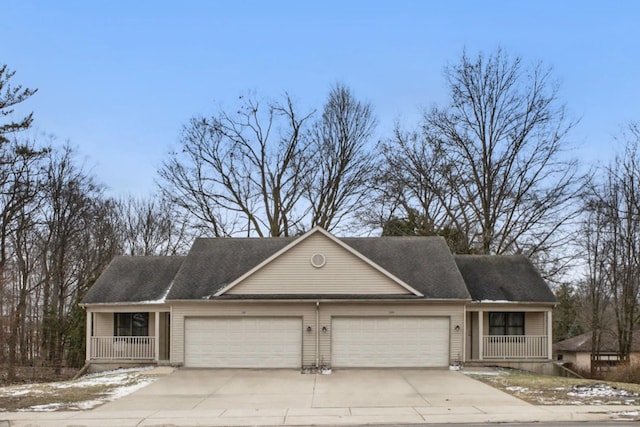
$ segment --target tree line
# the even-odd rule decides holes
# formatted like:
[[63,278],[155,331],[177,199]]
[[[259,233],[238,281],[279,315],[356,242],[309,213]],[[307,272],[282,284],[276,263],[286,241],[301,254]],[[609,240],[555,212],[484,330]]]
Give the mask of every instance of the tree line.
[[600,331],[614,326],[622,338],[620,353],[628,354],[637,321],[640,216],[638,128],[632,124],[619,142],[623,152],[608,168],[590,170],[571,156],[570,132],[577,124],[568,117],[551,69],[540,63],[530,64],[499,49],[487,54],[462,53],[458,61],[444,69],[449,101],[423,110],[419,123],[408,127],[398,122],[389,136],[378,137],[374,106],[358,98],[345,83],[334,84],[318,109],[303,110],[288,93],[277,99],[263,99],[254,94],[238,97],[237,107],[192,117],[183,125],[176,149],[169,153],[158,171],[158,191],[145,198],[106,198],[102,184],[81,165],[74,150],[49,139],[27,137],[34,114],[15,119],[14,106],[27,101],[38,92],[16,84],[14,73],[4,66],[0,70],[0,208],[0,363],[8,366],[9,377],[17,365],[76,366],[84,360],[84,314],[77,304],[114,255],[182,255],[195,236],[226,237],[274,237],[298,235],[317,225],[338,234],[441,235],[456,254],[525,254],[538,266],[549,281],[557,286],[560,301],[556,331],[557,338],[582,330]]

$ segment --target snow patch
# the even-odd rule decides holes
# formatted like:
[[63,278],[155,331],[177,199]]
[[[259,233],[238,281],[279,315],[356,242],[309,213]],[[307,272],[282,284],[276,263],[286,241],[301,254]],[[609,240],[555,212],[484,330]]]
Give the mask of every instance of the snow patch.
[[463,371],[463,373],[467,375],[482,376],[496,376],[500,375],[500,371]]
[[635,417],[640,416],[640,412],[638,411],[623,411],[621,412],[617,412],[616,415],[623,416],[631,417]]
[[505,389],[509,391],[520,392],[528,392],[530,388],[518,386],[509,386]]
[[568,396],[584,398],[589,397],[620,397],[624,396],[631,397],[638,397],[637,393],[632,392],[622,389],[613,388],[607,384],[593,384],[591,385],[575,385],[571,387],[571,391],[567,393]]
[[56,402],[47,404],[35,405],[19,411],[47,412],[67,409],[84,410],[91,409],[106,402],[112,401],[132,393],[154,382],[157,378],[143,375],[145,371],[149,371],[155,367],[137,367],[89,374],[75,381],[71,381],[37,384],[30,384],[0,388],[0,396],[21,396],[51,393],[51,400],[56,400],[56,390],[62,393],[67,389],[82,389],[94,386],[106,386],[109,390],[104,396],[84,401],[69,403]]
[[48,412],[50,412],[55,411],[63,407],[64,403],[50,403],[52,404],[35,405],[28,408],[22,411]]
[[166,298],[172,287],[172,283],[170,285],[159,299],[155,300],[152,300],[140,301],[136,303],[143,304],[160,304],[165,303],[166,299]]

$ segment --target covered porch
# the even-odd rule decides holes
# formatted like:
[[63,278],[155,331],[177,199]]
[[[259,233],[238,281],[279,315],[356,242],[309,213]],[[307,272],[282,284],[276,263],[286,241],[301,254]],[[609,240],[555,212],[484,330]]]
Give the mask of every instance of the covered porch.
[[162,307],[132,307],[128,308],[117,308],[118,312],[87,309],[86,361],[93,363],[111,363],[115,362],[124,363],[139,363],[143,362],[168,363],[170,356],[170,313],[168,308]]
[[552,307],[546,307],[537,308],[532,307],[496,305],[494,306],[483,306],[467,307],[466,316],[465,361],[469,362],[514,361],[543,361],[552,359]]

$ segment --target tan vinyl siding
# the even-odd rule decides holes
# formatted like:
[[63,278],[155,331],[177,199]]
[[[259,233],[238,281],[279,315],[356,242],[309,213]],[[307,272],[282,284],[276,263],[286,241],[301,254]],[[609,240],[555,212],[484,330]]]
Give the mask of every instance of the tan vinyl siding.
[[[258,270],[225,293],[230,294],[382,294],[407,294],[411,293],[405,288],[361,259],[320,233],[316,233]],[[320,268],[313,267],[310,261],[313,254],[324,254],[326,261],[325,265]]]
[[113,313],[94,313],[94,319],[93,317],[94,327],[94,336],[113,336],[114,332],[114,317]]
[[467,337],[466,345],[465,350],[466,354],[465,359],[466,360],[478,359],[479,355],[479,321],[477,312],[466,312],[466,326],[465,333]]
[[[316,301],[287,303],[277,302],[210,302],[199,303],[176,303],[173,308],[171,323],[172,344],[171,349],[171,363],[184,364],[184,335],[185,317],[197,317],[216,316],[223,317],[244,316],[267,317],[302,317],[302,363],[304,367],[315,366],[316,360]],[[380,303],[376,302],[364,302],[360,303],[350,302],[319,302],[319,333],[317,337],[319,344],[318,363],[329,365],[331,358],[331,316],[425,316],[446,317],[450,319],[450,343],[449,356],[451,361],[462,360],[463,348],[464,304],[426,303],[422,304],[395,302]],[[455,325],[460,325],[461,331],[455,331]],[[307,332],[307,327],[311,327],[312,332]],[[327,328],[327,332],[322,332],[323,327]]]
[[169,360],[169,338],[170,334],[169,330],[170,322],[170,317],[169,313],[160,313],[160,325],[159,332],[160,330],[159,343],[160,352],[159,359],[162,360]]
[[546,335],[545,320],[545,313],[537,312],[525,312],[525,335],[530,335],[537,336]]

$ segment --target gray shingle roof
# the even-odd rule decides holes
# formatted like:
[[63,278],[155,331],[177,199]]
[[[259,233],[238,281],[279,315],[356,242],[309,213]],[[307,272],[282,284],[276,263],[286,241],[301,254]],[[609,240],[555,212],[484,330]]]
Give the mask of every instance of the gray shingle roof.
[[376,238],[347,238],[339,239],[410,286],[422,293],[426,298],[443,299],[470,299],[469,293],[444,238],[440,237],[380,237]]
[[194,243],[182,267],[175,278],[174,284],[166,299],[198,299],[207,298],[245,273],[293,241],[293,238],[198,238]]
[[[592,332],[588,332],[583,334],[557,342],[553,346],[554,351],[583,352],[591,352],[593,347],[592,340]],[[617,334],[609,330],[601,332],[600,343],[600,352],[611,353],[616,353],[618,350],[618,343]],[[633,336],[631,352],[640,352],[640,331],[635,331]]]
[[[443,237],[375,237],[371,238],[344,238],[340,240],[347,245],[421,293],[428,299],[488,300],[555,303],[555,298],[544,281],[526,258],[521,256],[452,256]],[[252,297],[248,295],[211,297],[216,293],[271,256],[293,242],[294,238],[197,238],[187,257],[115,257],[82,301],[86,304],[142,302],[165,300],[195,300],[207,298],[231,299]],[[411,295],[389,295],[381,297],[374,295],[270,295],[274,298],[391,298],[422,299]]]
[[[444,299],[469,299],[470,297],[444,239],[437,237],[382,237],[380,238],[345,238],[340,240],[429,298]],[[194,245],[178,274],[167,299],[199,299],[208,298],[263,261],[292,242],[293,238],[253,238],[235,239],[198,239]],[[309,295],[299,295],[302,299]]]
[[556,298],[544,280],[529,260],[524,256],[520,255],[502,256],[480,255],[455,255],[455,260],[471,295],[473,301],[499,301],[522,302],[556,303]]
[[81,303],[85,304],[106,303],[148,302],[157,301],[163,298],[185,257],[146,257],[116,256],[88,292]]

